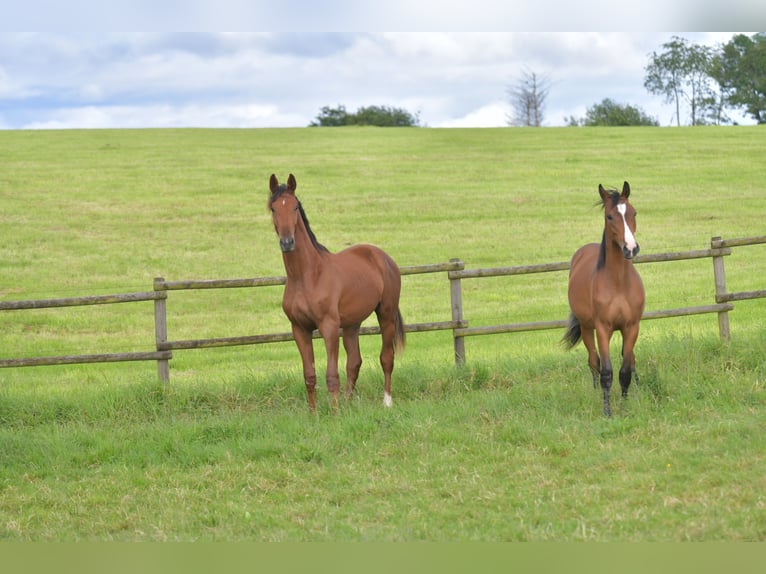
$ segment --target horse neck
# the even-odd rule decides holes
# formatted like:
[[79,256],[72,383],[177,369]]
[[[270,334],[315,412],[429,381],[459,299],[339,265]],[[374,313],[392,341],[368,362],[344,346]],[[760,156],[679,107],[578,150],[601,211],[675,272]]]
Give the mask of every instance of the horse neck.
[[632,263],[630,260],[625,259],[622,248],[614,242],[610,242],[606,244],[604,270],[615,283],[622,284],[625,280]]
[[300,218],[295,233],[295,248],[291,253],[282,253],[287,278],[296,282],[303,281],[314,276],[316,272],[320,267],[322,262],[322,255],[312,242],[304,223]]

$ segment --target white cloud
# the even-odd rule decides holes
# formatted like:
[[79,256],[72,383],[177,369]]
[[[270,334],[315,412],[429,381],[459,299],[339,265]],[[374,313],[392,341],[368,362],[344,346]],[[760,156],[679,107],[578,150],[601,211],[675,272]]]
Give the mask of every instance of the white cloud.
[[57,129],[80,128],[92,129],[109,128],[184,127],[225,127],[234,128],[257,127],[276,127],[306,125],[302,117],[280,112],[275,106],[241,105],[222,106],[210,105],[194,105],[176,106],[162,105],[133,107],[129,106],[91,106],[61,110],[55,112],[45,119],[34,121],[25,126],[26,129]]
[[461,118],[448,119],[432,126],[433,127],[497,127],[507,125],[507,118],[510,111],[509,106],[503,102],[495,101],[470,112]]

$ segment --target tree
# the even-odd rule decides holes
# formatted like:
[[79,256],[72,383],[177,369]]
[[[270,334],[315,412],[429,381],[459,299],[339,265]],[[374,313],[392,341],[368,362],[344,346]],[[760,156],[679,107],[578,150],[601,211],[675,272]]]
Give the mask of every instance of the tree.
[[573,117],[568,119],[568,125],[573,126],[581,125],[586,126],[658,126],[659,122],[654,118],[648,115],[640,108],[629,105],[623,105],[615,102],[609,98],[605,98],[602,102],[593,105],[587,110],[585,118],[578,120]]
[[410,127],[419,125],[419,120],[417,114],[413,115],[401,108],[390,107],[386,106],[369,106],[358,109],[354,117],[354,125],[368,125],[386,127]]
[[713,53],[709,47],[689,43],[686,39],[673,36],[670,42],[663,44],[664,53],[653,52],[650,57],[650,61],[646,68],[645,87],[652,94],[665,96],[666,102],[675,102],[677,125],[681,125],[680,109],[682,98],[689,104],[691,116],[691,125],[703,124],[711,106],[715,105],[716,97],[710,86],[710,67]]
[[718,91],[717,97],[710,109],[709,117],[714,124],[719,125],[731,122],[731,120],[724,110],[727,106],[733,90],[732,79],[733,75],[730,69],[732,62],[726,60],[723,48],[713,54],[710,64],[709,73],[711,78],[716,82]]
[[320,114],[316,117],[316,121],[311,122],[310,126],[314,127],[321,126],[332,126],[332,127],[348,125],[348,114],[344,106],[340,105],[336,108],[331,108],[328,106],[321,107]]
[[535,127],[539,127],[543,124],[545,103],[550,89],[550,79],[546,76],[541,76],[534,72],[528,70],[524,70],[521,77],[507,91],[513,111],[513,116],[506,117],[508,125]]
[[336,108],[322,107],[315,121],[311,122],[310,127],[333,127],[355,125],[367,125],[385,127],[414,127],[419,125],[418,114],[413,114],[401,108],[385,106],[371,106],[359,108],[356,113],[349,114],[344,106],[340,105]]
[[719,54],[711,74],[719,84],[724,87],[727,104],[742,108],[760,124],[766,123],[766,33],[761,32],[749,37],[743,34],[737,34],[724,46]]

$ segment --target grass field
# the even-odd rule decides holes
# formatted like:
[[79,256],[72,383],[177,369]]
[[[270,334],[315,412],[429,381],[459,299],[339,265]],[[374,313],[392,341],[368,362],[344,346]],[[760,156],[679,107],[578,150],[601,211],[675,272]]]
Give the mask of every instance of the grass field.
[[[646,321],[636,348],[640,380],[624,403],[614,398],[614,418],[603,419],[598,392],[592,389],[583,347],[563,352],[556,331],[468,338],[466,368],[455,370],[449,332],[412,334],[394,372],[394,409],[383,410],[378,337],[362,338],[363,365],[356,399],[333,418],[321,383],[318,417],[308,416],[297,349],[290,343],[173,353],[170,387],[157,383],[154,363],[0,369],[0,540],[511,541],[766,540],[765,301],[736,302],[729,346],[719,341],[715,315]],[[0,300],[15,300],[148,291],[157,275],[172,280],[283,275],[281,257],[266,208],[269,175],[297,175],[298,193],[319,240],[334,251],[356,242],[377,243],[404,266],[461,259],[471,268],[565,261],[580,244],[601,239],[597,186],[631,184],[642,254],[707,248],[711,237],[763,236],[766,198],[762,177],[766,132],[756,126],[723,128],[406,129],[141,130],[0,132]],[[97,307],[0,312],[1,357],[150,350],[155,346],[151,302]],[[169,294],[169,332],[173,340],[288,331],[278,287]],[[566,273],[464,281],[465,314],[473,325],[566,318]],[[639,265],[647,293],[647,310],[714,303],[712,264],[705,260]],[[402,312],[407,323],[449,320],[449,287],[444,276],[412,276],[403,281]],[[725,262],[729,291],[763,289],[766,246],[738,248]],[[317,365],[323,367],[323,351],[317,343]]]

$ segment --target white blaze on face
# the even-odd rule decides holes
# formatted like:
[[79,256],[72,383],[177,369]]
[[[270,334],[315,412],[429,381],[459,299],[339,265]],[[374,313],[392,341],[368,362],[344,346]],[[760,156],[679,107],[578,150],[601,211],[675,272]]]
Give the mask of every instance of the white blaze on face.
[[626,248],[632,251],[636,248],[637,243],[633,234],[629,227],[625,218],[626,212],[626,204],[622,203],[617,206],[618,211],[621,215],[623,219],[624,227],[624,240]]

